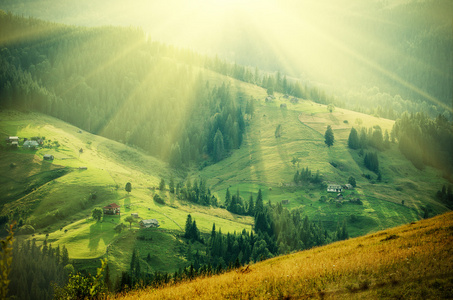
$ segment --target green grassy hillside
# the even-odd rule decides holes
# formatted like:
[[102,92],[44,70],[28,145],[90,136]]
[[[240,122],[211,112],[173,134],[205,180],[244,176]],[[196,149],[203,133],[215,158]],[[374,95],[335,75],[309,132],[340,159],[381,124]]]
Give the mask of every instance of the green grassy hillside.
[[[199,229],[205,233],[210,232],[213,223],[224,232],[251,230],[254,219],[232,214],[223,209],[200,206],[178,200],[172,193],[156,190],[161,178],[183,180],[187,175],[172,170],[168,165],[133,148],[86,132],[59,120],[37,113],[23,113],[7,110],[0,113],[1,122],[0,131],[4,136],[13,135],[23,137],[44,136],[53,147],[36,150],[2,150],[1,168],[2,190],[2,215],[11,215],[36,229],[35,235],[24,237],[66,246],[72,259],[80,266],[89,267],[98,263],[97,258],[108,257],[114,273],[127,269],[132,251],[137,248],[143,260],[150,253],[152,259],[144,264],[151,271],[172,271],[188,264],[185,257],[187,245],[181,238],[186,217],[190,213],[196,219]],[[437,171],[428,167],[421,172],[401,155],[396,145],[378,154],[383,178],[379,183],[374,173],[366,169],[358,152],[347,149],[347,138],[351,127],[360,123],[367,128],[378,124],[383,131],[392,129],[393,121],[378,118],[337,108],[332,114],[328,112],[326,106],[304,100],[295,105],[280,94],[273,103],[265,103],[266,90],[229,78],[234,94],[258,99],[253,116],[248,116],[246,135],[242,147],[220,162],[191,173],[191,178],[206,178],[213,191],[222,202],[227,188],[232,192],[239,190],[244,200],[262,189],[265,200],[274,204],[286,199],[288,208],[301,208],[311,220],[321,221],[326,228],[334,230],[339,222],[347,221],[350,236],[356,236],[421,219],[427,206],[431,216],[449,210],[434,199],[435,192],[446,183]],[[344,193],[344,201],[336,201],[334,194],[328,194],[324,185],[295,185],[292,180],[296,170],[307,167],[314,171],[319,170],[325,182],[345,184],[351,175],[357,179],[357,189]],[[136,223],[122,233],[116,233],[113,228],[132,213],[138,213],[142,219],[157,218],[161,226],[157,229],[142,232]],[[121,206],[122,216],[105,217],[103,222],[95,222],[91,217],[91,209],[101,207],[113,202]],[[327,124],[332,126],[336,142],[330,149],[324,143],[324,132]],[[165,199],[166,205],[157,204],[152,198],[157,193]],[[56,158],[53,162],[43,161],[44,154],[52,154]],[[132,191],[129,195],[123,187],[128,182],[132,183]],[[360,198],[363,205],[351,204],[347,200]],[[281,137],[275,138],[275,130],[281,124]],[[211,81],[221,80],[214,72]],[[290,163],[293,157],[301,160],[296,164]],[[371,180],[364,178],[362,174],[371,174]],[[323,195],[329,201],[319,201]],[[284,103],[286,108],[279,107]]]
[[[1,215],[8,215],[34,227],[36,231],[33,236],[21,236],[20,238],[33,238],[40,242],[46,240],[54,245],[66,245],[71,259],[82,259],[107,257],[112,264],[113,271],[126,270],[133,249],[137,247],[143,257],[152,252],[154,261],[150,268],[154,270],[165,270],[170,271],[187,264],[184,257],[185,249],[179,238],[183,230],[187,214],[191,213],[197,220],[198,228],[203,232],[210,232],[213,221],[225,232],[251,230],[252,221],[250,217],[236,216],[222,209],[208,208],[181,202],[168,192],[156,190],[161,178],[181,178],[164,163],[156,159],[145,155],[139,151],[113,141],[81,131],[77,128],[61,121],[38,113],[22,113],[14,111],[1,111],[0,116],[1,122],[0,131],[4,137],[9,136],[30,137],[39,136],[58,143],[60,147],[44,148],[34,151],[20,148],[14,150],[3,147],[1,151],[1,160],[2,195],[0,201],[3,205]],[[142,240],[136,239],[140,232],[137,222],[132,225],[132,230],[127,229],[121,235],[114,231],[114,227],[132,213],[138,213],[141,219],[156,218],[161,226],[148,233],[149,238]],[[102,207],[113,202],[121,206],[122,216],[105,217],[103,222],[95,222],[91,217],[91,210],[96,207]],[[153,202],[154,193],[160,193],[165,199],[165,205]],[[52,154],[56,158],[51,162],[42,160],[45,154]],[[127,182],[132,182],[132,191],[129,195],[124,188]]]
[[[377,125],[390,132],[393,125],[393,121],[337,108],[330,114],[325,106],[304,99],[295,105],[280,94],[273,103],[265,102],[263,93],[249,124],[243,146],[227,159],[204,169],[201,173],[203,177],[210,178],[209,183],[223,200],[227,188],[234,192],[239,189],[243,198],[248,200],[250,193],[256,197],[259,188],[263,189],[265,199],[275,203],[289,199],[288,208],[302,207],[305,213],[313,220],[321,220],[328,226],[333,226],[344,220],[348,221],[350,235],[355,236],[382,229],[407,223],[421,218],[423,214],[422,206],[431,209],[431,215],[441,213],[448,210],[444,205],[435,200],[434,194],[446,183],[437,169],[427,168],[422,171],[415,168],[400,152],[396,144],[391,144],[390,148],[378,153],[383,182],[377,182],[377,175],[365,168],[363,158],[357,151],[347,148],[347,141],[351,127],[359,128],[358,124],[367,128]],[[309,184],[295,186],[293,179],[295,171],[307,167],[314,172],[319,170],[326,183],[346,184],[351,175],[357,180],[357,189],[343,193],[346,201],[325,203],[318,200],[323,196],[335,198],[336,194],[328,193],[325,188]],[[324,142],[324,135],[327,125],[332,125],[336,142],[329,149]],[[348,204],[347,199],[360,198],[364,205]],[[281,137],[275,138],[276,127],[281,125]],[[294,157],[300,160],[296,165],[291,162]],[[371,175],[371,181],[361,175],[366,174]],[[280,108],[280,104],[286,104],[286,108]]]

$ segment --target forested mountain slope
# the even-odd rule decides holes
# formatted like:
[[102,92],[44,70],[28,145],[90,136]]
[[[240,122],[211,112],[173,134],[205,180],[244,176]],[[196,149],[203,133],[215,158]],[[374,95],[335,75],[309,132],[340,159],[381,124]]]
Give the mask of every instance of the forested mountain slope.
[[453,6],[449,0],[397,1],[387,2],[377,0],[357,3],[351,0],[333,1],[329,0],[300,2],[290,1],[247,1],[208,1],[200,0],[189,3],[180,0],[166,1],[137,1],[130,5],[121,0],[109,1],[57,1],[53,0],[39,1],[22,0],[18,1],[1,0],[0,9],[11,12],[69,24],[96,26],[106,25],[139,26],[155,40],[195,49],[204,53],[216,54],[243,65],[256,66],[261,69],[285,74],[301,79],[306,83],[331,87],[335,94],[341,93],[344,99],[336,99],[351,108],[392,118],[409,101],[414,102],[425,111],[435,110],[438,105],[451,116],[453,68],[453,38],[451,32],[451,18]]
[[[145,34],[138,29],[107,27],[91,29],[52,24],[32,19],[24,19],[1,13],[1,39],[3,47],[0,59],[2,67],[0,90],[3,107],[10,107],[35,110],[57,117],[88,131],[128,144],[136,145],[149,153],[170,161],[175,166],[201,160],[202,155],[209,155],[216,161],[221,159],[231,150],[240,146],[244,129],[243,113],[237,100],[237,90],[230,87],[227,81],[202,69],[201,57],[187,50],[180,50],[148,40]],[[217,131],[222,139],[222,149],[218,149],[213,145]]]

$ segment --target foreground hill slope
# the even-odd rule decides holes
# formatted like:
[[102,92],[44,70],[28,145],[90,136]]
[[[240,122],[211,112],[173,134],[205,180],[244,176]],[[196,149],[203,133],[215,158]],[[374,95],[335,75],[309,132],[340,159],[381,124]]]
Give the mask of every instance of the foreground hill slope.
[[453,233],[453,213],[447,213],[440,216],[365,236],[332,244],[314,249],[272,259],[220,275],[207,278],[201,278],[182,284],[155,290],[144,290],[117,297],[115,299],[246,299],[286,299],[327,298],[331,299],[352,298],[362,299],[401,298],[421,299],[448,298],[453,297],[453,241],[451,237]]

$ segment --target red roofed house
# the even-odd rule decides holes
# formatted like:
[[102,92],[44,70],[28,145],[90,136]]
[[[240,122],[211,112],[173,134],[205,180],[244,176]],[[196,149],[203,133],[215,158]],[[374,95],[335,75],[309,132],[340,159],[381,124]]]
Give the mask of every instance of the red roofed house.
[[115,203],[111,203],[103,208],[104,214],[109,215],[116,215],[120,214],[120,206]]

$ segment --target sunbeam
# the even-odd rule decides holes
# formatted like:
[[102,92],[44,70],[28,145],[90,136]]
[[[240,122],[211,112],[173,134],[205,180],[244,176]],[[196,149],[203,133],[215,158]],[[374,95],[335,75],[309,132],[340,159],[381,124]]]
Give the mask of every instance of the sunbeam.
[[[128,55],[134,51],[142,46],[147,40],[140,39],[129,45],[124,45],[124,47],[114,56],[110,58],[104,62],[93,66],[92,71],[84,76],[85,79],[84,82],[90,79],[97,74],[103,71],[117,62],[124,57]],[[71,86],[66,90],[62,92],[62,96],[70,92],[82,84],[83,83],[79,81],[79,82]],[[87,47],[90,47],[90,43],[93,41],[87,41]],[[109,57],[107,54],[105,58]]]

